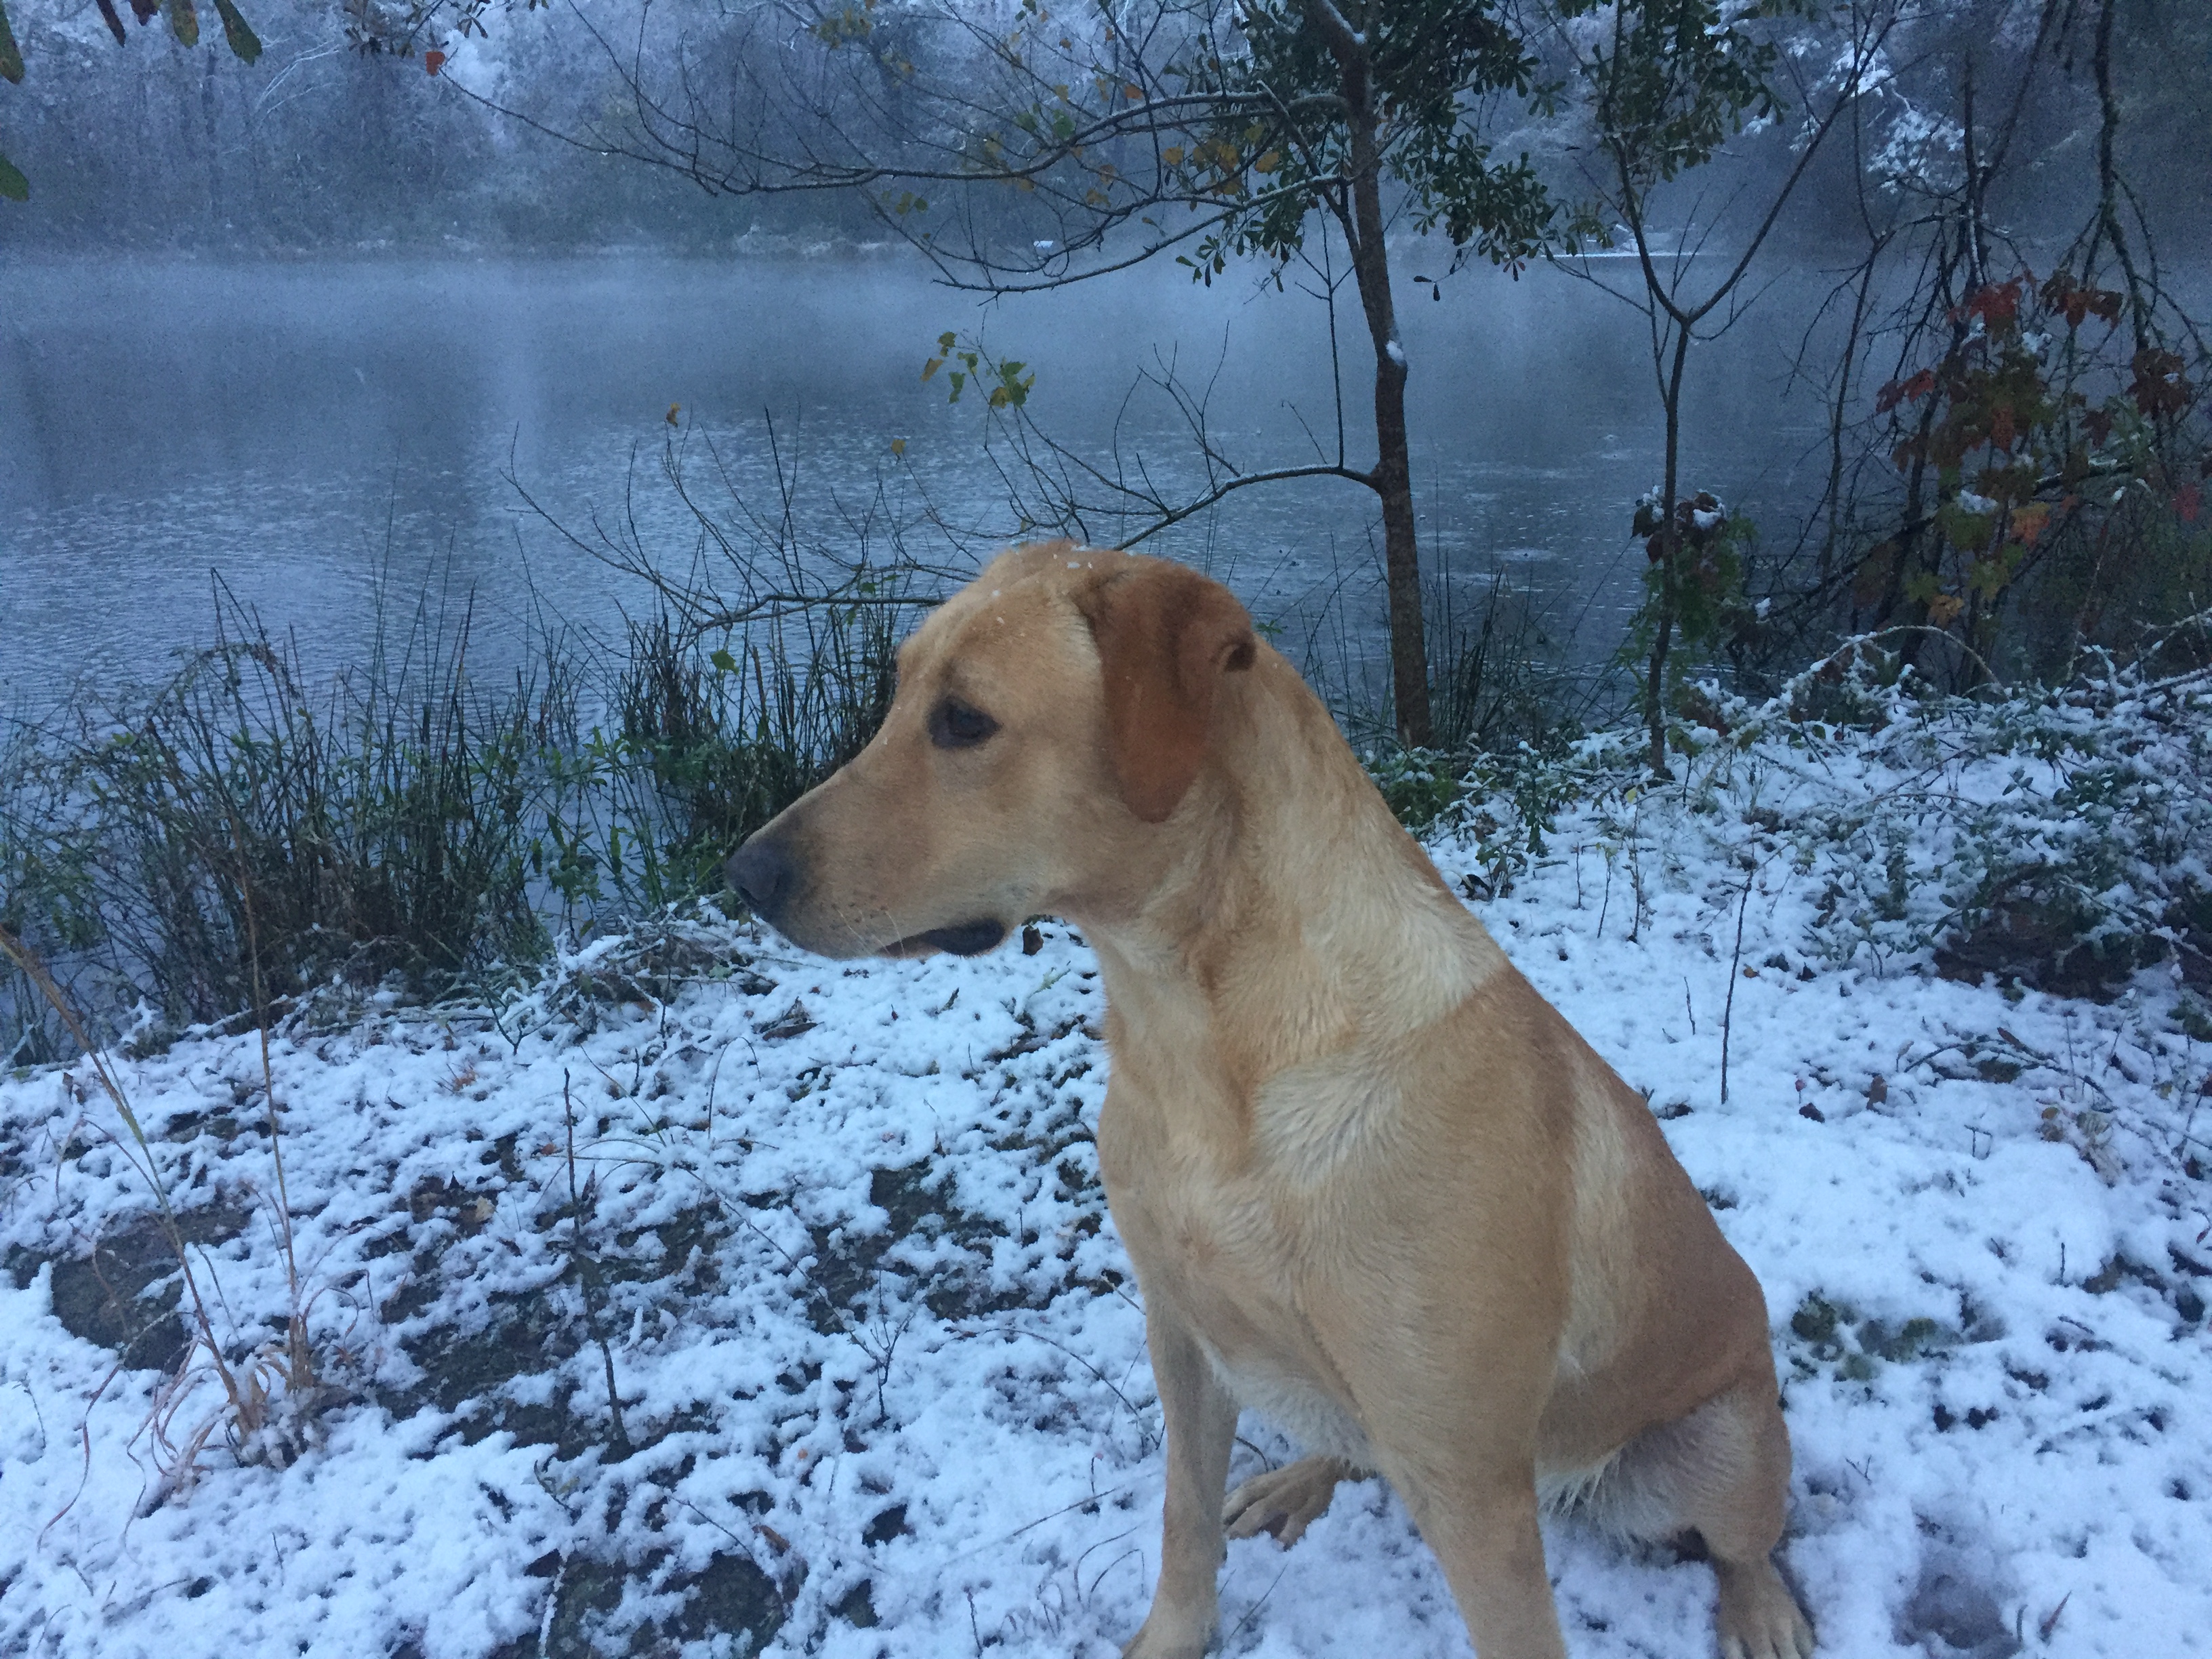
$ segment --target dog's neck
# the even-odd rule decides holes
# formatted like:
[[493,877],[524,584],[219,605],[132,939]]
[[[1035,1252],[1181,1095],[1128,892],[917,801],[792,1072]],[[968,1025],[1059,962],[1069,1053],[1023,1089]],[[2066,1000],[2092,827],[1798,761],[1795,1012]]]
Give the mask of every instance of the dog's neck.
[[1505,964],[1502,951],[1449,891],[1419,847],[1397,823],[1318,700],[1279,655],[1265,650],[1250,673],[1232,676],[1212,759],[1170,828],[1182,838],[1166,871],[1131,915],[1081,918],[1098,951],[1114,1023],[1133,1045],[1194,1048],[1219,1056],[1233,1092],[1244,1095],[1288,1068],[1359,1048],[1393,1045],[1443,1017]]

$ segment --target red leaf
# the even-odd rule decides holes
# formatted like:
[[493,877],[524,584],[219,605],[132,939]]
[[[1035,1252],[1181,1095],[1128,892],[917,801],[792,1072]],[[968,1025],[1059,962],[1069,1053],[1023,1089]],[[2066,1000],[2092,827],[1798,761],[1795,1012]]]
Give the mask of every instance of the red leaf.
[[2135,379],[2130,391],[2140,411],[2146,416],[2179,413],[2186,408],[2194,389],[2181,373],[2185,363],[2179,355],[2159,348],[2145,348],[2136,353],[2131,364]]
[[1986,285],[1970,296],[1962,309],[1969,315],[1978,315],[1991,325],[2011,322],[2016,315],[2021,297],[2021,280],[2016,277],[2004,283]]
[[1880,599],[1887,590],[1893,576],[1898,550],[1894,543],[1885,540],[1869,550],[1855,575],[1853,592],[1854,603],[1863,606],[1871,606]]
[[1934,371],[1930,368],[1923,368],[1905,380],[1890,382],[1881,388],[1876,403],[1876,413],[1887,413],[1902,401],[1917,401],[1934,389],[1936,382]]
[[2119,292],[2079,283],[2063,268],[2052,275],[2042,289],[2043,301],[2063,315],[2069,329],[2078,329],[2088,316],[2094,315],[2110,323],[2117,322],[2124,296]]
[[2185,523],[2195,523],[2201,508],[2201,493],[2199,486],[2195,482],[2182,485],[2176,492],[2173,500],[2174,508]]
[[435,77],[448,60],[448,56],[444,51],[434,49],[424,52],[423,63],[428,74]]

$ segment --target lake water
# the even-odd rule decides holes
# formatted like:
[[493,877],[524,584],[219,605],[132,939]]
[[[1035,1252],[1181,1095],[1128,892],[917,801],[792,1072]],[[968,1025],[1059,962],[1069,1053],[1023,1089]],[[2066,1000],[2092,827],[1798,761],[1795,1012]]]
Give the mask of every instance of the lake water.
[[[1207,398],[1214,443],[1245,469],[1304,461],[1335,445],[1327,312],[1316,299],[1232,278],[1205,289],[1168,266],[985,310],[898,258],[726,264],[618,258],[519,263],[13,263],[0,276],[0,701],[36,708],[73,677],[149,678],[211,636],[217,582],[323,669],[359,659],[376,631],[375,593],[475,603],[474,663],[501,669],[519,659],[533,617],[614,639],[651,595],[561,534],[619,524],[666,568],[693,559],[700,533],[659,471],[665,440],[684,442],[690,476],[726,519],[739,511],[714,475],[719,465],[751,512],[781,512],[769,425],[794,511],[821,545],[857,545],[867,513],[912,524],[915,551],[957,562],[924,522],[930,510],[969,531],[969,553],[1018,532],[974,394],[955,405],[920,373],[940,332],[957,330],[1036,368],[1032,412],[1082,456],[1104,464],[1120,417],[1122,462],[1186,489],[1199,474],[1164,398],[1128,393],[1138,370],[1168,360]],[[1554,270],[1510,280],[1482,268],[1401,296],[1425,554],[1469,584],[1502,569],[1542,608],[1555,650],[1586,664],[1613,651],[1638,589],[1626,527],[1635,497],[1660,477],[1661,428],[1643,319]],[[1148,544],[1221,573],[1292,645],[1322,638],[1352,653],[1379,649],[1382,610],[1372,495],[1328,479],[1256,489]],[[1685,477],[1778,525],[1823,472],[1818,405],[1780,392],[1802,319],[1773,295],[1747,324],[1694,358]],[[1368,356],[1350,292],[1340,313],[1351,459],[1365,465]],[[1425,273],[1420,250],[1406,250],[1400,270]]]

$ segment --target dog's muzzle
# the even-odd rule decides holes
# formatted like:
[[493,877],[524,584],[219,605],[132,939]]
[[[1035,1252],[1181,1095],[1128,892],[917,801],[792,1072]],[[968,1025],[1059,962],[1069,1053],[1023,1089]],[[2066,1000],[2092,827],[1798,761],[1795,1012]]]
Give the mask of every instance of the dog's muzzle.
[[1006,937],[1007,927],[994,920],[982,919],[924,932],[899,941],[885,949],[884,954],[895,957],[919,956],[930,948],[963,957],[977,956],[992,950]]
[[[791,933],[790,914],[805,884],[800,862],[777,841],[757,839],[747,842],[726,862],[724,873],[730,886],[741,896],[755,915],[808,948],[822,950],[824,943],[804,940]],[[980,955],[995,947],[1006,937],[1007,927],[994,919],[981,918],[927,930],[876,948],[886,957],[916,957],[934,950],[964,957]],[[842,948],[828,945],[830,955],[848,954],[867,946],[854,940]]]
[[791,900],[799,885],[799,871],[796,862],[778,843],[754,839],[744,843],[727,861],[725,873],[728,883],[760,919],[780,927],[780,909]]

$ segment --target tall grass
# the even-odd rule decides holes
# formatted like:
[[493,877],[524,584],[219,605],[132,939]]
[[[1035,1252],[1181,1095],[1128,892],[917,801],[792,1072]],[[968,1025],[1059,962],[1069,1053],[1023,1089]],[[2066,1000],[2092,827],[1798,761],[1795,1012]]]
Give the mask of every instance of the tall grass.
[[884,720],[896,687],[895,652],[905,620],[896,609],[829,606],[750,632],[730,647],[706,647],[685,631],[666,607],[629,628],[629,648],[617,694],[622,742],[653,786],[653,815],[660,824],[652,896],[717,890],[722,861],[753,831],[859,752]]
[[[177,1264],[191,1322],[186,1353],[158,1391],[148,1422],[159,1479],[140,1506],[146,1513],[197,1480],[202,1450],[220,1431],[240,1461],[290,1462],[314,1433],[314,1419],[328,1400],[307,1324],[308,1310],[295,1251],[282,1154],[282,1135],[265,1024],[262,1024],[262,1066],[276,1191],[272,1209],[289,1293],[284,1339],[243,1348],[222,1335],[215,1311],[222,1298],[204,1290],[158,1149],[147,1134],[114,1069],[86,1026],[75,999],[55,980],[44,961],[10,930],[0,926],[0,957],[75,1039],[125,1133],[110,1140],[144,1183],[155,1203],[155,1222]],[[186,1402],[210,1379],[217,1385],[222,1404],[196,1418],[185,1412]]]
[[[108,1042],[152,1012],[164,1028],[281,1013],[315,987],[389,983],[430,997],[543,957],[556,934],[721,890],[721,861],[750,831],[859,750],[880,721],[893,689],[892,651],[906,621],[889,608],[823,610],[738,631],[712,647],[661,612],[631,635],[611,667],[571,635],[539,640],[534,671],[489,689],[469,678],[470,611],[441,626],[425,598],[398,638],[320,686],[250,612],[219,593],[211,617],[214,640],[158,685],[80,694],[42,718],[0,728],[0,922],[51,970],[87,1030]],[[81,1042],[40,985],[12,961],[0,963],[0,1059],[19,1065],[65,1058]]]
[[311,691],[294,653],[273,641],[250,613],[218,595],[213,640],[161,685],[79,696],[41,724],[14,730],[0,910],[46,955],[101,967],[112,988],[140,991],[177,1023],[216,1019],[287,997],[339,971],[401,972],[422,981],[543,947],[543,928],[528,900],[526,859],[538,700],[526,684],[501,697],[480,695],[466,681],[467,617],[443,636],[417,623],[399,650]]
[[145,951],[171,1006],[207,1018],[237,1006],[247,987],[247,893],[259,896],[269,989],[285,994],[342,962],[422,975],[454,973],[490,956],[535,950],[539,932],[525,893],[523,846],[531,740],[529,688],[500,698],[472,696],[464,670],[469,630],[465,620],[446,650],[433,639],[419,660],[411,651],[389,675],[381,663],[339,680],[319,707],[302,688],[298,665],[272,650],[264,637],[222,641],[156,697],[137,730],[80,749],[80,768],[161,921]]

